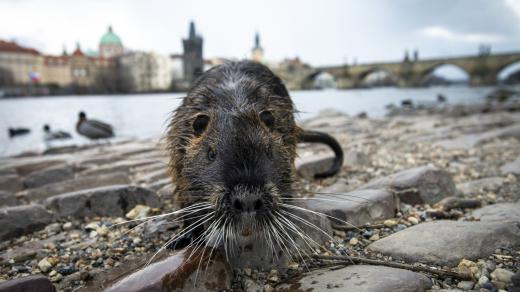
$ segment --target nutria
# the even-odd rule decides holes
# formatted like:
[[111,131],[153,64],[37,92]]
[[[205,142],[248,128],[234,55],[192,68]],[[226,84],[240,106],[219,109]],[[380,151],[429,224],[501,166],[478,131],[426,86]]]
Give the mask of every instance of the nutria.
[[230,62],[215,67],[201,75],[196,81],[173,114],[166,137],[170,158],[169,169],[176,185],[175,199],[184,208],[190,208],[186,214],[184,238],[178,237],[175,242],[179,248],[197,239],[211,240],[211,232],[204,234],[207,229],[220,229],[222,234],[212,240],[228,242],[229,237],[245,236],[265,232],[274,217],[279,216],[282,206],[281,199],[293,196],[293,183],[295,176],[296,145],[300,142],[318,142],[328,144],[337,155],[330,170],[315,176],[321,178],[333,175],[340,170],[344,158],[341,148],[335,139],[324,133],[305,131],[296,125],[294,117],[295,109],[287,89],[280,79],[265,66],[251,62]]

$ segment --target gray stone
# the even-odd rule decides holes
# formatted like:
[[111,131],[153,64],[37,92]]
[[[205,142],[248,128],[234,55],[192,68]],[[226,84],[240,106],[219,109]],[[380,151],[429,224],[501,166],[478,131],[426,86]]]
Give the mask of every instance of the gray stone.
[[357,166],[365,166],[370,164],[370,160],[367,154],[357,151],[346,151],[344,155],[344,160],[343,165],[350,166],[350,167]]
[[164,187],[172,183],[172,179],[170,178],[166,178],[159,180],[152,183],[146,186],[149,188],[155,191],[158,191]]
[[457,136],[456,138],[448,139],[436,142],[433,146],[438,146],[442,147],[446,149],[470,149],[478,145],[490,140],[495,139],[501,139],[514,137],[516,138],[520,137],[520,124],[513,125],[480,133],[476,133]]
[[386,188],[396,192],[399,196],[402,202],[409,204],[419,204],[424,203],[433,204],[448,196],[454,196],[456,193],[456,189],[450,173],[444,170],[430,166],[423,166],[404,170],[386,177],[374,180],[361,187],[361,189],[379,189]]
[[0,176],[0,190],[11,192],[15,192],[19,191],[23,189],[23,184],[20,178],[17,174],[6,174],[8,175],[4,175]]
[[340,194],[336,193],[332,194],[326,194],[323,192],[305,200],[305,208],[347,221],[351,224],[356,225],[364,224],[395,217],[396,211],[399,205],[399,199],[389,191],[385,190],[378,190],[367,189],[363,190],[358,190],[347,193]]
[[489,205],[480,209],[474,211],[472,214],[474,217],[479,219],[482,221],[488,221],[511,222],[520,222],[520,201],[515,203],[501,203],[493,205]]
[[23,179],[24,186],[27,188],[33,188],[42,186],[47,184],[54,183],[74,178],[74,170],[72,166],[68,165],[64,165],[62,166],[55,166],[31,173]]
[[388,255],[396,259],[414,263],[418,262],[452,266],[456,266],[462,258],[472,260],[486,257],[492,254],[497,248],[520,245],[520,228],[513,223],[491,222],[435,221],[414,226],[393,234],[369,245],[368,249]]
[[163,164],[163,168],[154,171],[143,173],[138,173],[135,177],[135,181],[138,183],[144,183],[149,184],[164,179],[169,178],[169,175],[167,170],[165,166]]
[[164,186],[157,192],[160,197],[165,199],[168,198],[173,198],[173,194],[175,190],[175,185],[171,183]]
[[132,209],[138,204],[146,205],[152,207],[161,207],[161,202],[156,193],[149,189],[141,187],[129,185],[117,185],[112,186],[90,189],[71,193],[63,194],[51,197],[45,200],[45,205],[56,213],[61,217],[71,216],[80,218],[86,216],[102,216],[123,217],[126,213]]
[[500,169],[503,174],[513,173],[519,175],[520,175],[520,156],[518,156],[515,160],[502,166],[501,169]]
[[335,270],[323,269],[313,271],[304,275],[299,279],[292,283],[281,284],[276,287],[275,291],[345,291],[368,292],[393,291],[398,292],[418,292],[425,291],[432,286],[431,281],[424,275],[405,270],[381,266],[355,265]]
[[297,173],[302,177],[309,180],[313,179],[315,174],[324,172],[329,169],[332,165],[335,157],[333,153],[327,153],[329,154],[324,154],[309,156],[301,158],[297,158],[295,164]]
[[0,191],[0,207],[7,206],[14,206],[19,204],[19,203],[15,195],[8,192],[2,191]]
[[476,194],[482,191],[495,191],[499,189],[505,179],[501,177],[488,177],[490,178],[485,178],[467,182],[463,183],[457,184],[457,189],[461,191],[465,195],[469,195]]
[[55,292],[56,290],[54,286],[48,278],[42,275],[32,275],[7,281],[0,283],[0,292],[37,292],[35,291],[42,292]]
[[36,188],[29,189],[22,192],[19,194],[27,200],[33,202],[41,202],[47,198],[57,195],[72,192],[99,187],[124,184],[129,184],[130,180],[127,174],[123,172],[116,172],[103,175],[80,176],[80,177],[46,185]]
[[53,217],[42,205],[21,205],[23,206],[5,207],[0,209],[0,240],[4,240],[20,236],[24,234],[27,234],[43,228],[48,224],[52,222]]

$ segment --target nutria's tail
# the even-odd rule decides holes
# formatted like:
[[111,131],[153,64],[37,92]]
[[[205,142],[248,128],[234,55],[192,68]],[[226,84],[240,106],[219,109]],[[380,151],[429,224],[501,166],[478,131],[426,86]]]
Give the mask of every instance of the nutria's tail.
[[312,131],[303,131],[300,135],[300,142],[313,143],[322,143],[327,145],[334,151],[335,155],[334,159],[333,164],[330,169],[324,172],[315,174],[313,178],[324,178],[332,176],[338,173],[342,167],[343,161],[343,151],[337,140],[331,136],[327,134],[322,132]]

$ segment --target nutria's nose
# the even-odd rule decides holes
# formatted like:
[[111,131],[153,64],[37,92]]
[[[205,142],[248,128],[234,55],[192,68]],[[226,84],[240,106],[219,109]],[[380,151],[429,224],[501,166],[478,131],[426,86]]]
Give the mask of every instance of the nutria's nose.
[[262,211],[264,209],[264,205],[261,199],[257,198],[235,198],[232,205],[234,209],[238,212],[243,213],[249,213]]

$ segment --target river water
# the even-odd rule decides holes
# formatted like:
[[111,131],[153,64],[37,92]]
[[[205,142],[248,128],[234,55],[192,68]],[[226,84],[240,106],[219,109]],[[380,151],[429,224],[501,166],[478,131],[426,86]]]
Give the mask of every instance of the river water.
[[[163,134],[172,111],[179,105],[183,93],[170,93],[168,94],[155,94],[112,96],[76,96],[20,98],[16,99],[0,99],[0,157],[18,154],[27,151],[42,151],[47,147],[74,144],[84,144],[90,142],[75,132],[75,125],[79,111],[85,111],[89,117],[105,121],[113,125],[118,138],[151,138],[158,137]],[[382,117],[385,113],[385,106],[390,103],[399,104],[402,99],[410,99],[418,103],[434,102],[438,94],[442,94],[448,98],[448,102],[453,104],[478,102],[484,100],[485,96],[497,88],[487,87],[448,86],[447,87],[411,88],[385,88],[342,90],[325,90],[295,91],[290,94],[300,113],[296,119],[302,120],[316,115],[319,111],[330,108],[344,112],[350,115],[366,112],[370,117]],[[44,142],[42,126],[48,123],[52,129],[59,129],[72,133],[72,139],[50,145]],[[8,127],[22,127],[31,129],[31,133],[9,139],[8,132]]]

